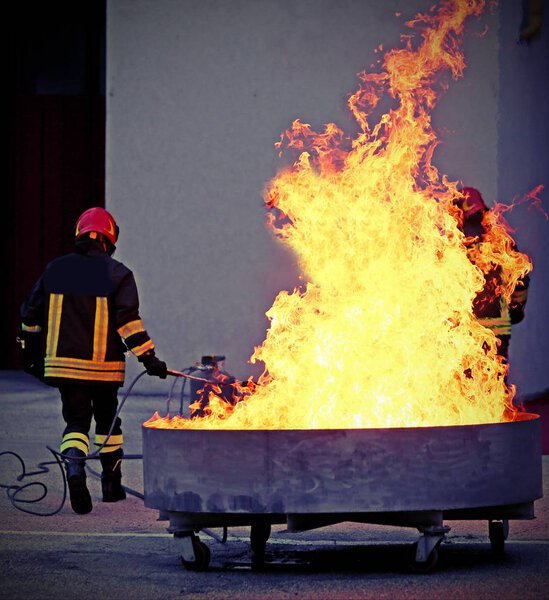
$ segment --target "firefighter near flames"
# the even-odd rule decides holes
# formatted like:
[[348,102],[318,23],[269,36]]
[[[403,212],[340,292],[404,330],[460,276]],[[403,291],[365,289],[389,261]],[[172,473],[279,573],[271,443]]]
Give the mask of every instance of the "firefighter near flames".
[[[123,383],[125,345],[139,358],[151,376],[179,375],[195,382],[190,418],[153,415],[145,428],[264,430],[408,428],[499,423],[515,420],[514,386],[507,386],[506,333],[482,322],[485,316],[503,327],[502,315],[479,314],[480,298],[494,269],[502,278],[497,285],[498,307],[513,310],[524,303],[531,260],[517,250],[496,209],[482,218],[482,243],[471,244],[463,222],[464,209],[456,205],[460,185],[439,172],[432,160],[439,142],[430,117],[450,77],[458,80],[466,69],[461,44],[466,20],[484,13],[485,1],[442,3],[438,10],[412,19],[403,47],[386,52],[377,71],[359,73],[359,88],[347,101],[359,130],[348,135],[331,122],[319,133],[297,118],[276,145],[280,151],[299,154],[291,166],[281,170],[264,189],[269,228],[297,257],[304,284],[292,291],[281,290],[267,314],[270,324],[264,341],[255,349],[249,361],[265,365],[257,383],[218,379],[217,364],[203,364],[205,378],[170,371],[154,355],[154,346],[139,317],[136,286],[130,271],[111,257],[119,233],[113,218],[101,208],[78,219],[76,251],[51,263],[22,307],[25,369],[60,389],[66,428],[60,450],[66,458],[72,505],[78,513],[92,510],[82,465],[89,448],[88,432],[92,416],[96,419],[96,439],[104,466],[104,500],[121,500],[119,460],[122,456],[122,433],[118,421],[106,444],[108,428],[116,413],[116,390]],[[378,117],[382,98],[390,107]],[[88,225],[92,214],[100,224]]]
[[85,461],[90,449],[89,432],[93,418],[95,422],[94,444],[102,465],[102,498],[104,502],[115,502],[127,498],[121,482],[121,462],[123,457],[121,420],[117,414],[118,401],[117,392],[124,382],[126,351],[131,351],[143,365],[149,375],[167,378],[167,365],[155,356],[155,345],[145,329],[139,313],[138,291],[132,271],[112,257],[118,239],[119,229],[112,215],[103,208],[95,207],[85,211],[76,222],[74,251],[50,262],[21,307],[21,327],[20,340],[23,354],[24,370],[46,383],[59,389],[62,403],[62,415],[66,425],[59,450],[64,458],[71,505],[76,514],[86,514],[92,510],[92,501],[86,484]]
[[[482,271],[484,278],[484,285],[473,300],[473,310],[480,323],[494,333],[498,341],[498,354],[506,364],[509,358],[509,347],[512,326],[521,322],[524,318],[530,278],[528,274],[518,278],[513,278],[508,269],[508,261],[501,260],[497,261],[490,258],[493,254],[492,240],[505,234],[505,223],[497,214],[490,211],[478,189],[470,187],[462,187],[461,196],[456,200],[456,204],[461,211],[460,228],[465,236],[465,245],[470,261]],[[516,256],[521,257],[514,241],[507,233],[507,254],[511,260]]]

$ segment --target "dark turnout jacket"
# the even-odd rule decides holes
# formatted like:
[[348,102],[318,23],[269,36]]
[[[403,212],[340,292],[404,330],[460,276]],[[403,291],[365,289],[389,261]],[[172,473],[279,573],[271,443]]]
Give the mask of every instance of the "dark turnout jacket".
[[155,347],[145,329],[139,315],[138,293],[133,274],[125,265],[109,256],[98,241],[86,240],[76,244],[74,252],[60,257],[50,262],[21,307],[22,333],[27,340],[31,340],[30,347],[39,347],[35,342],[39,335],[41,340],[40,346],[44,357],[44,381],[52,385],[83,382],[122,385],[124,381],[125,365],[125,352],[129,349],[138,357]]
[[[493,266],[489,272],[484,274],[485,283],[483,288],[477,295],[473,303],[474,313],[482,324],[493,331],[497,337],[507,337],[511,335],[511,325],[519,323],[523,318],[528,295],[529,279],[528,274],[519,280],[513,291],[510,302],[506,302],[500,290],[503,282],[502,266]],[[486,233],[486,227],[482,221],[483,212],[478,212],[464,221],[463,231],[472,241],[468,244],[471,248],[484,241]],[[518,250],[514,244],[512,250]]]

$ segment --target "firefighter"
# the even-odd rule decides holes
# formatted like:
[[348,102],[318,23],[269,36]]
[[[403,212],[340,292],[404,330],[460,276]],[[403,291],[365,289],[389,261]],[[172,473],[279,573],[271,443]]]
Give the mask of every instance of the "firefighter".
[[[498,339],[498,353],[506,362],[508,361],[509,345],[511,334],[511,326],[523,320],[525,307],[527,300],[529,281],[528,275],[519,280],[514,290],[509,305],[504,299],[499,291],[502,280],[502,267],[498,265],[493,267],[488,273],[484,273],[485,283],[483,288],[477,295],[473,302],[473,310],[480,323],[484,326],[492,330]],[[470,247],[475,244],[482,243],[486,235],[489,225],[484,218],[489,210],[481,194],[477,189],[470,187],[463,187],[461,191],[463,197],[456,202],[463,212],[463,219],[462,230],[467,238],[467,243]]]
[[95,447],[100,449],[102,496],[104,503],[125,500],[126,494],[121,482],[121,467],[123,438],[120,417],[115,417],[118,405],[117,390],[123,385],[125,370],[125,351],[130,350],[144,366],[148,374],[164,379],[167,375],[167,365],[156,357],[153,343],[140,318],[137,288],[132,271],[112,257],[120,231],[112,215],[103,208],[95,207],[83,212],[76,222],[74,251],[50,262],[21,307],[22,322],[20,339],[23,350],[24,370],[59,389],[62,403],[62,415],[66,424],[60,448],[64,457],[71,504],[77,514],[86,514],[92,510],[92,501],[86,485],[85,460],[89,452],[89,433],[92,417],[95,421]]

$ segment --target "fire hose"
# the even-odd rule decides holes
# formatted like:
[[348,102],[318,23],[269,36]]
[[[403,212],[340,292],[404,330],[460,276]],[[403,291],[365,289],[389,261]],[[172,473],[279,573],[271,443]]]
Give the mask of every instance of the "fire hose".
[[[67,459],[62,453],[49,446],[45,446],[53,456],[55,460],[42,462],[36,465],[38,470],[27,473],[25,463],[21,456],[15,452],[10,450],[0,452],[0,456],[9,455],[15,457],[20,463],[21,472],[15,479],[20,482],[27,478],[45,474],[50,471],[49,466],[57,464],[60,469],[63,481],[63,492],[60,504],[55,510],[48,512],[37,512],[23,506],[40,502],[48,495],[48,488],[43,482],[35,481],[28,483],[7,485],[0,482],[0,488],[6,489],[6,494],[13,507],[20,511],[37,516],[53,516],[61,511],[66,501],[68,484],[63,464]],[[83,459],[86,463],[90,460],[98,460],[100,452],[108,443],[114,429],[116,421],[126,401],[137,382],[148,371],[144,371],[136,376],[125,392],[120,402],[104,442],[95,450]],[[212,385],[217,382],[194,376],[185,371],[194,369],[191,367],[182,371],[168,370],[167,374],[176,377]],[[24,492],[31,489],[39,489],[39,496],[31,499],[21,497]],[[123,486],[127,493],[143,500],[145,496],[136,490]],[[138,460],[143,458],[143,454],[135,454],[131,455],[124,455],[123,460]],[[211,532],[204,530],[209,535],[222,542],[226,541],[226,529],[225,527],[222,540]],[[93,477],[101,478],[99,473],[86,464],[87,469]],[[239,384],[236,382],[230,385]]]

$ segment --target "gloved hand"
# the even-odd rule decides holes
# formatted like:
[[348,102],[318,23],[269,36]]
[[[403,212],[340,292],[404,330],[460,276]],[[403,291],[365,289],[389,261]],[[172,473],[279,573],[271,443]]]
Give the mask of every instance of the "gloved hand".
[[137,359],[144,365],[148,375],[153,376],[157,376],[162,379],[166,379],[167,375],[167,367],[166,363],[157,358],[153,350],[150,350]]
[[512,326],[513,325],[520,323],[524,318],[525,313],[523,304],[519,304],[515,305],[509,305],[509,314]]
[[41,339],[40,334],[23,332],[18,340],[21,345],[22,350],[23,370],[42,381],[44,377],[44,358],[41,347]]

